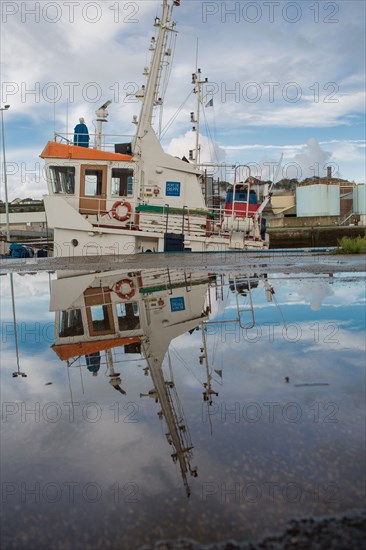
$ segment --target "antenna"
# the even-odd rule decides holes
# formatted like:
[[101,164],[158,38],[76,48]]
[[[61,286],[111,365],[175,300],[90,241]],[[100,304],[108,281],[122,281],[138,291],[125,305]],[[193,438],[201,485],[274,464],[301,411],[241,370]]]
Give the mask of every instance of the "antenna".
[[108,106],[112,104],[112,100],[108,100],[96,111],[97,121],[97,128],[95,148],[99,150],[103,149],[102,148],[102,124],[106,122],[108,122],[108,118],[109,114],[107,110]]
[[67,98],[66,103],[66,137],[68,141],[68,134],[69,118],[69,102]]
[[54,136],[56,136],[56,101],[54,101],[53,112],[53,122]]
[[13,320],[13,324],[15,340],[16,357],[17,367],[17,371],[12,373],[12,377],[15,378],[20,376],[21,377],[28,377],[25,373],[20,371],[19,354],[17,325],[16,318],[15,303],[14,292],[13,273],[10,273],[10,280],[11,292],[12,306]]

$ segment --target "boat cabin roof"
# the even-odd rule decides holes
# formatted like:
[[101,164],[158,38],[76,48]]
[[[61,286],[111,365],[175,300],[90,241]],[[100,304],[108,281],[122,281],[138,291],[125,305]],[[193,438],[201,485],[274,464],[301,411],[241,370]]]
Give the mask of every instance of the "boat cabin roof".
[[61,360],[67,360],[71,358],[83,355],[87,355],[99,351],[103,351],[109,349],[139,342],[141,341],[141,337],[127,337],[123,338],[118,338],[95,341],[89,341],[66,344],[56,344],[51,347]]
[[93,160],[97,161],[104,160],[108,161],[112,160],[117,161],[131,161],[133,157],[129,155],[125,155],[117,153],[110,152],[73,145],[59,143],[49,141],[39,157],[46,159],[48,158],[84,160]]

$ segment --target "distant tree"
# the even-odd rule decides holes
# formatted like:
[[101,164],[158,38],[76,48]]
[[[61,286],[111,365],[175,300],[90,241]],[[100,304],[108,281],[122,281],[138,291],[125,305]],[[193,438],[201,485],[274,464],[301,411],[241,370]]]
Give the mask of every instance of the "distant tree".
[[293,179],[283,178],[283,179],[278,181],[275,185],[276,190],[277,189],[283,189],[289,191],[293,191],[299,183],[297,179]]
[[232,184],[228,183],[230,182],[224,181],[219,181],[219,187],[221,191],[227,191],[227,190]]

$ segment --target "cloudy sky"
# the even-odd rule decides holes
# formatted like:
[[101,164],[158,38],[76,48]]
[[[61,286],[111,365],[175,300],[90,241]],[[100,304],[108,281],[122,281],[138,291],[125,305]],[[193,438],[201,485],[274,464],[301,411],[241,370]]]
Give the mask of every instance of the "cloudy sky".
[[[202,161],[254,163],[265,179],[271,172],[270,166],[284,154],[282,175],[304,177],[324,174],[325,165],[331,163],[336,175],[361,183],[365,181],[365,132],[364,117],[365,95],[365,36],[365,4],[363,0],[275,2],[181,0],[181,7],[173,10],[178,30],[170,81],[165,98],[162,127],[169,126],[162,138],[163,145],[170,153],[181,156],[194,146],[194,135],[191,131],[190,112],[195,110],[195,97],[192,93],[191,75],[196,68],[196,44],[199,39],[199,66],[211,84],[205,89],[207,102],[213,97],[213,107],[206,107],[202,127]],[[5,113],[7,157],[10,199],[19,196],[39,197],[47,190],[39,154],[54,132],[70,132],[83,115],[92,133],[96,108],[111,98],[109,134],[132,135],[135,127],[131,123],[133,115],[138,115],[140,106],[133,94],[144,83],[143,70],[150,62],[149,41],[154,32],[153,20],[160,12],[161,0],[112,1],[3,1],[1,25],[1,104],[11,104],[10,110]],[[169,122],[183,104],[182,108],[170,127]]]

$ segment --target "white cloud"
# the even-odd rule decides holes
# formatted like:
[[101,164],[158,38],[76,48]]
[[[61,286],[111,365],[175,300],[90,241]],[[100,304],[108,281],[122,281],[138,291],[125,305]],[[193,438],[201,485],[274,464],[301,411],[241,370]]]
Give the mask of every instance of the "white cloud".
[[[196,145],[196,133],[192,131],[188,131],[185,135],[177,138],[173,138],[168,146],[167,151],[170,155],[181,157],[186,156],[187,159],[189,155],[189,150],[194,150]],[[225,161],[225,150],[216,143],[205,136],[201,136],[200,140],[201,152],[201,163],[207,163],[211,162],[220,163]]]
[[[214,85],[215,117],[213,124],[219,131],[218,141],[241,147],[243,133],[252,142],[247,126],[257,127],[262,132],[265,152],[275,135],[277,142],[288,143],[288,128],[297,130],[296,143],[286,150],[287,158],[294,157],[313,134],[308,128],[334,128],[334,137],[344,143],[329,149],[335,161],[343,164],[342,175],[348,178],[348,170],[354,179],[363,180],[363,155],[359,146],[343,138],[345,124],[354,132],[353,137],[359,136],[359,119],[364,109],[364,6],[362,2],[340,3],[337,24],[325,24],[323,13],[318,24],[314,22],[314,11],[302,5],[302,17],[297,24],[287,24],[282,15],[282,5],[277,6],[274,24],[268,22],[268,10],[263,3],[261,19],[256,23],[250,24],[242,19],[235,24],[232,16],[222,19],[220,11],[225,3],[218,3],[219,13],[202,21],[203,2],[182,2],[181,8],[174,11],[179,32],[172,73],[166,100],[164,120],[168,120],[184,100],[191,88],[191,73],[195,70],[196,38],[199,37],[199,65]],[[91,128],[97,104],[87,100],[88,83],[96,82],[101,92],[101,101],[111,98],[116,102],[111,106],[108,134],[133,134],[132,116],[139,113],[139,104],[126,101],[126,93],[131,92],[144,82],[143,68],[150,63],[149,38],[153,33],[152,18],[160,12],[160,1],[135,1],[139,12],[132,14],[122,5],[118,14],[119,23],[115,23],[117,15],[107,2],[97,2],[102,11],[100,21],[89,23],[82,10],[89,3],[82,0],[75,9],[74,23],[68,21],[68,8],[61,2],[62,18],[58,23],[49,23],[42,12],[38,24],[30,14],[21,20],[22,2],[15,2],[20,11],[2,24],[2,83],[14,83],[15,93],[2,98],[3,102],[11,104],[11,111],[6,116],[6,123],[17,129],[20,140],[25,136],[24,119],[29,127],[30,144],[25,159],[34,165],[42,148],[31,143],[42,143],[53,134],[53,104],[46,100],[47,84],[54,82],[62,95],[56,105],[56,130],[66,130],[66,100],[71,98],[67,82],[75,83],[75,96],[69,104],[69,132],[82,114]],[[193,146],[189,131],[189,111],[195,109],[193,96],[166,136],[170,143],[169,150],[182,157]],[[15,178],[11,182],[11,197],[17,194],[39,196],[45,189],[44,183],[38,184],[31,178],[23,182]],[[292,104],[282,96],[287,85],[295,81],[301,90],[301,101]],[[246,85],[255,82],[261,91],[261,100],[254,104],[245,97]],[[205,159],[215,159],[209,140],[205,138],[202,145]],[[333,83],[340,88],[335,93],[336,103],[323,102],[332,89],[328,83]],[[11,151],[8,144],[8,160],[23,161],[21,151]],[[274,100],[270,101],[268,83],[275,83]],[[36,96],[24,93],[38,86]],[[319,102],[314,101],[317,84],[319,88]],[[227,158],[223,151],[219,149],[220,160]],[[91,20],[95,14],[91,9],[87,14]],[[261,147],[257,131],[255,141]],[[47,17],[54,15],[51,8]]]
[[334,97],[334,102],[327,102],[323,99],[315,103],[313,98],[309,98],[304,101],[283,106],[279,103],[271,105],[263,105],[263,103],[257,103],[256,107],[239,114],[239,119],[245,124],[257,126],[294,127],[325,127],[336,126],[342,123],[348,125],[352,124],[355,113],[361,113],[365,103],[366,93],[362,91],[347,95],[339,95]]

